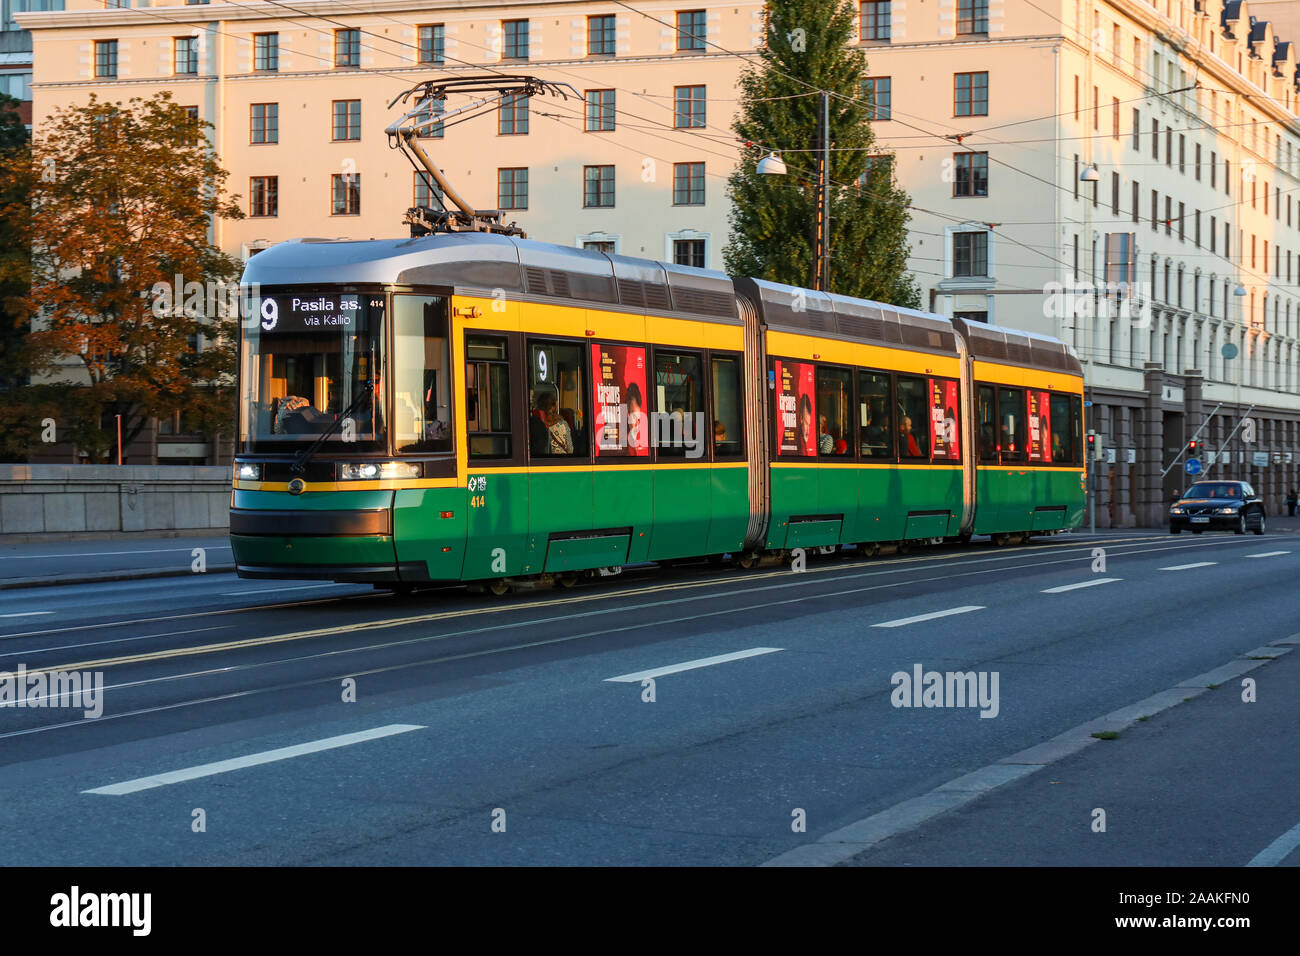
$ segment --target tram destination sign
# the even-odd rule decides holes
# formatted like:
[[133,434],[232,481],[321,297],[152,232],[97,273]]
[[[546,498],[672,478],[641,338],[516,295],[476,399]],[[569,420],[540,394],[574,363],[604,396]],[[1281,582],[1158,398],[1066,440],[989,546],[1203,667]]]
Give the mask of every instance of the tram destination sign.
[[300,295],[282,295],[262,298],[259,308],[259,325],[263,333],[282,334],[296,334],[318,332],[355,331],[363,326],[368,309],[383,311],[383,298],[378,296],[371,297],[357,294],[319,294],[308,293]]

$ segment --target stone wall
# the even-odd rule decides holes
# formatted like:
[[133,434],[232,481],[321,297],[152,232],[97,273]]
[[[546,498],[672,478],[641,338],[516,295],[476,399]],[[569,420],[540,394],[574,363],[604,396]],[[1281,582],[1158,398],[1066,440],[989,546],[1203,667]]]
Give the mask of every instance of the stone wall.
[[227,529],[232,470],[225,466],[0,465],[0,538],[13,535],[119,532],[216,531]]

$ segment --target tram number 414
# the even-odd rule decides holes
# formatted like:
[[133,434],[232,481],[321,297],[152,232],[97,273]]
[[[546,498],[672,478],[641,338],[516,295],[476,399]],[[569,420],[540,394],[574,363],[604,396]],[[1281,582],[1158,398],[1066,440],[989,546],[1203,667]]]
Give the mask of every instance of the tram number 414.
[[485,495],[473,495],[470,500],[470,506],[473,508],[481,508],[485,506]]

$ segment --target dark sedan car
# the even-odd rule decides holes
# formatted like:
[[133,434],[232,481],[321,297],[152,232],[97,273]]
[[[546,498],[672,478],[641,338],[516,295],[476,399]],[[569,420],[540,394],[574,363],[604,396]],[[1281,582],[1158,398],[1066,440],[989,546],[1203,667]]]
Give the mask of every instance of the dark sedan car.
[[1265,530],[1265,508],[1263,502],[1249,483],[1241,481],[1201,481],[1192,485],[1170,508],[1170,534],[1177,534],[1184,530],[1191,530],[1195,535],[1207,530],[1232,531],[1237,534],[1245,534],[1249,529],[1262,536]]

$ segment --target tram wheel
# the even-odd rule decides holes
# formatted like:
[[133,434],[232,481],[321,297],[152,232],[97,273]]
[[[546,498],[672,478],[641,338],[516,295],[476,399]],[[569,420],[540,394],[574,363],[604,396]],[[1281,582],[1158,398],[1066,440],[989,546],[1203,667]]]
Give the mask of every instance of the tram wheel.
[[557,576],[556,581],[557,585],[562,588],[567,589],[575,587],[579,580],[579,576],[574,573],[565,573]]
[[759,555],[753,552],[745,552],[737,556],[737,563],[742,569],[749,570],[753,569],[759,563]]
[[502,596],[506,594],[510,591],[510,586],[504,579],[494,579],[487,584],[487,588],[494,596]]

